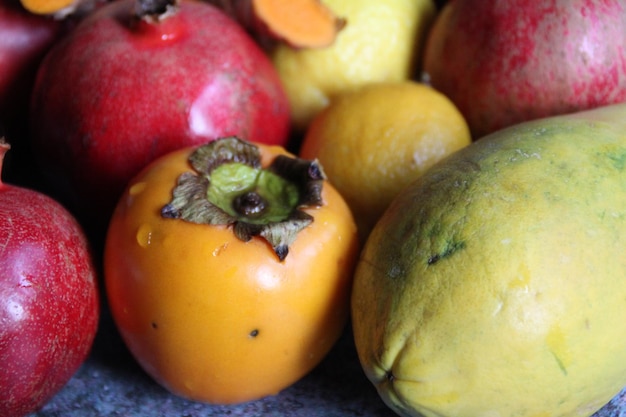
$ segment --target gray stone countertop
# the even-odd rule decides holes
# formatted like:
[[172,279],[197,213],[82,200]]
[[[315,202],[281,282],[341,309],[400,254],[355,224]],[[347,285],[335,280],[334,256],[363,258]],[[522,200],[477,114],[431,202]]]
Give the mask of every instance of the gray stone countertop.
[[[324,361],[305,378],[276,396],[234,406],[215,406],[186,400],[168,393],[142,371],[125,348],[112,323],[105,320],[101,326],[90,357],[63,389],[47,405],[30,417],[193,417],[234,416],[257,417],[398,417],[380,399],[373,386],[366,378],[359,364],[349,328]],[[599,412],[593,417],[626,417],[626,388]]]

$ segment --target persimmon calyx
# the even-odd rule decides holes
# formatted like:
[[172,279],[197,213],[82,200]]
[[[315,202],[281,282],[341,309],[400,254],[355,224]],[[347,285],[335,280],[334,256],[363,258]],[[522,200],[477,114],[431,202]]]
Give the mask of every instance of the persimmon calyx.
[[254,236],[260,236],[270,244],[281,262],[285,259],[298,233],[312,223],[315,218],[301,209],[321,206],[323,202],[321,194],[325,175],[321,166],[316,160],[311,161],[279,154],[266,169],[261,166],[260,150],[256,145],[235,137],[224,137],[199,147],[190,155],[189,162],[193,170],[181,174],[173,191],[173,199],[161,209],[161,215],[166,218],[181,219],[192,223],[214,225],[232,225],[235,236],[242,241],[248,241]]
[[135,0],[135,16],[148,22],[157,23],[165,19],[170,16],[175,15],[180,7],[180,0]]

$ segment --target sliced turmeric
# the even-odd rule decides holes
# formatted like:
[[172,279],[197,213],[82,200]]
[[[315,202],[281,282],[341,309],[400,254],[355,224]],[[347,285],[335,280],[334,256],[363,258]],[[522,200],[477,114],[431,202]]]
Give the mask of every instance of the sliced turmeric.
[[346,24],[345,19],[336,16],[333,11],[319,0],[252,0],[252,5],[255,16],[266,25],[268,30],[277,38],[295,47],[306,48],[321,48],[331,45],[335,40],[338,33]]

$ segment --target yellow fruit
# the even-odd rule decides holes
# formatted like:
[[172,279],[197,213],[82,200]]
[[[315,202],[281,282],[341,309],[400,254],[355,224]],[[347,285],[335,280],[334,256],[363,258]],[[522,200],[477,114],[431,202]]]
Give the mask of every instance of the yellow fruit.
[[358,354],[364,369],[386,403],[402,416],[451,417],[499,416],[504,417],[581,417],[593,414],[626,386],[626,127],[626,104],[521,124],[483,138],[437,164],[396,198],[369,236],[356,270],[352,298],[353,331]]
[[443,95],[430,87],[415,81],[370,84],[352,92],[340,95],[313,120],[304,138],[300,152],[301,157],[308,159],[318,158],[330,180],[348,203],[353,212],[362,237],[366,236],[396,194],[436,162],[451,153],[469,144],[471,140],[467,123],[452,102]]
[[285,44],[277,47],[272,54],[272,60],[282,80],[291,105],[294,127],[303,130],[317,112],[327,105],[331,97],[338,93],[349,90],[366,83],[378,81],[398,81],[408,79],[413,76],[422,53],[424,38],[436,15],[436,8],[433,0],[325,0],[325,4],[338,16],[346,19],[346,25],[339,33],[334,43],[330,47],[315,49],[296,49]]

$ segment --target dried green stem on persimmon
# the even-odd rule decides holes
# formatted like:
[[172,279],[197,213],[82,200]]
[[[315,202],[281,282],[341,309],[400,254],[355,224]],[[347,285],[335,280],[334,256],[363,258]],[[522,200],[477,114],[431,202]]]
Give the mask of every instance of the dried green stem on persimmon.
[[254,236],[259,236],[268,241],[281,262],[288,254],[290,245],[294,242],[299,232],[313,222],[313,217],[301,209],[309,207],[317,207],[323,204],[321,193],[325,177],[323,170],[318,162],[281,155],[277,156],[267,168],[262,168],[259,148],[253,144],[234,137],[226,137],[211,142],[196,149],[190,156],[189,161],[193,170],[182,174],[178,179],[171,202],[163,207],[161,213],[163,217],[179,219],[198,224],[219,225],[231,225],[236,238],[246,242]]

